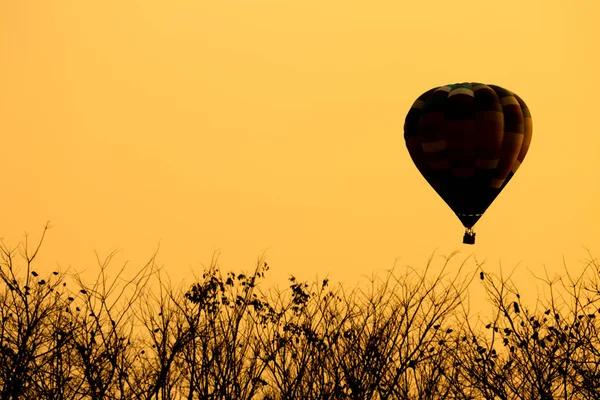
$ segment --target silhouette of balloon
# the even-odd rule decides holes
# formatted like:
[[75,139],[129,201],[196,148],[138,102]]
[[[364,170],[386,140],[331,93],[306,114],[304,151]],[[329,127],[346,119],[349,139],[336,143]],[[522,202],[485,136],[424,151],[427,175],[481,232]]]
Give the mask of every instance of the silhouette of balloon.
[[418,170],[454,212],[466,228],[463,243],[474,244],[475,234],[472,228],[490,205],[511,179],[525,158],[532,138],[532,119],[528,107],[519,96],[499,86],[476,83],[459,83],[434,88],[424,93],[414,102],[405,119],[404,135],[408,151]]

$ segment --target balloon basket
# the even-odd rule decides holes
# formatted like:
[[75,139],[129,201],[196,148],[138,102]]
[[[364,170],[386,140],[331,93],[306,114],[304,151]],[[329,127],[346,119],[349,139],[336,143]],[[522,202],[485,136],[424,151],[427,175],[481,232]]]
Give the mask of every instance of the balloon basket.
[[476,233],[471,229],[467,229],[465,232],[463,239],[463,243],[466,244],[471,244],[471,245],[475,244],[475,237]]

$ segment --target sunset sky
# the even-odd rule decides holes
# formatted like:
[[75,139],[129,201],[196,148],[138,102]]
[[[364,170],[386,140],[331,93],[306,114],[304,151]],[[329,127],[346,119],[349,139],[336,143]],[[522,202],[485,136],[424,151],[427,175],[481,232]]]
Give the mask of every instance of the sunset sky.
[[[7,245],[15,246],[27,231],[37,241],[47,219],[53,224],[41,254],[39,269],[96,269],[95,250],[101,258],[118,249],[115,267],[129,260],[132,270],[142,265],[160,245],[158,259],[174,282],[191,281],[191,271],[200,271],[218,250],[222,269],[249,269],[263,252],[272,267],[271,278],[282,282],[291,274],[310,281],[318,274],[353,285],[365,274],[405,265],[421,268],[431,254],[445,255],[460,249],[460,259],[472,254],[493,269],[512,270],[518,262],[520,275],[562,270],[562,257],[576,270],[587,256],[584,246],[600,255],[600,58],[598,50],[600,5],[597,1],[509,0],[500,2],[466,1],[180,0],[30,1],[0,1],[0,165],[1,177],[0,235]],[[462,245],[463,225],[421,176],[409,157],[403,138],[404,117],[415,99],[428,88],[462,81],[477,81],[502,86],[522,96],[534,117],[531,149],[518,173],[475,226],[477,245]]]

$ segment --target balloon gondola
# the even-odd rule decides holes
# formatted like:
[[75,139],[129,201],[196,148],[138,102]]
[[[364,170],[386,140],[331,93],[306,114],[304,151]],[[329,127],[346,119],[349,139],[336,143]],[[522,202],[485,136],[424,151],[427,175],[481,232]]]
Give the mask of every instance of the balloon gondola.
[[421,174],[458,217],[465,228],[463,244],[475,244],[475,233],[472,228],[512,178],[526,156],[532,137],[532,120],[530,111],[524,101],[517,94],[498,86],[479,83],[458,83],[433,88],[424,93],[414,102],[405,119],[404,135],[408,152]]

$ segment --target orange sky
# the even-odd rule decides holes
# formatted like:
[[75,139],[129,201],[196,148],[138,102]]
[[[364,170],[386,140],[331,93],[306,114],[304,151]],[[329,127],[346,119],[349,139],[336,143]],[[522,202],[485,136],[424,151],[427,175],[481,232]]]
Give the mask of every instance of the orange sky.
[[[394,261],[420,268],[432,252],[473,254],[494,269],[501,263],[509,271],[519,262],[524,275],[544,269],[561,271],[562,255],[576,269],[587,255],[582,246],[600,254],[600,131],[596,122],[600,104],[598,1],[510,0],[501,2],[463,1],[315,1],[112,0],[100,2],[23,0],[0,2],[0,114],[2,190],[0,213],[0,234],[8,244],[17,244],[26,230],[36,240],[46,220],[53,222],[41,259],[48,271],[59,265],[80,270],[96,266],[94,249],[103,257],[120,248],[115,266],[129,259],[133,269],[144,263],[160,243],[159,259],[175,282],[190,279],[190,271],[210,262],[213,252],[220,249],[222,269],[249,268],[264,251],[272,267],[271,278],[280,280],[292,273],[304,280],[331,273],[330,277],[353,285],[361,275],[393,267]],[[462,224],[419,174],[408,155],[403,138],[404,117],[416,97],[431,87],[463,81],[477,81],[500,85],[519,94],[528,104],[535,122],[530,152],[513,180],[476,226],[477,245],[462,245]]]

